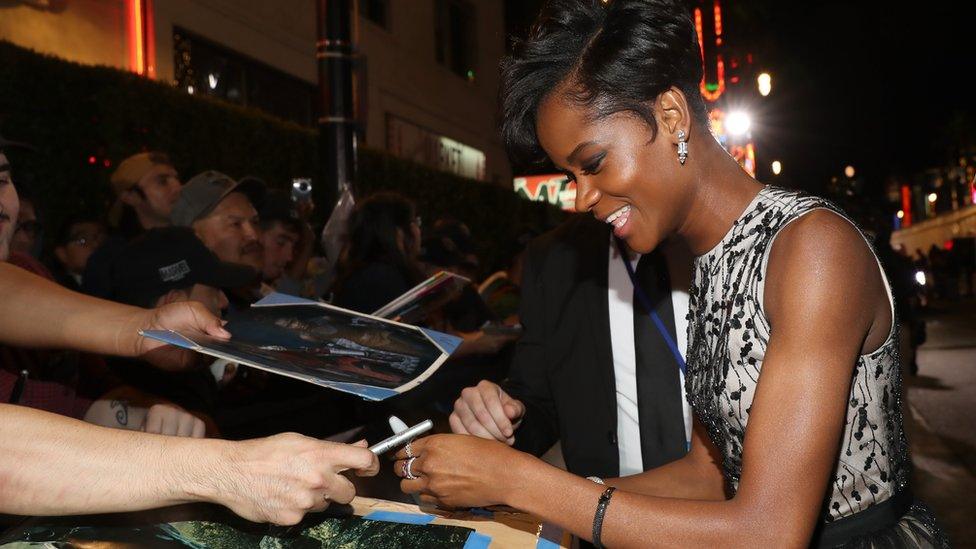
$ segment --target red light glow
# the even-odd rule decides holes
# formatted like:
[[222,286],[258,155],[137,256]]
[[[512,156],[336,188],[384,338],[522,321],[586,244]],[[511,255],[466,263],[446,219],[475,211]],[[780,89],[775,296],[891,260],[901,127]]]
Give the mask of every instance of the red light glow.
[[152,0],[126,0],[126,35],[129,54],[129,62],[130,70],[140,75],[147,76],[151,78],[155,76],[155,48],[153,12]]
[[719,0],[715,0],[714,6],[715,32],[717,37],[721,37],[722,33],[722,29],[721,10]]
[[901,189],[902,209],[904,213],[904,217],[902,220],[902,227],[908,227],[912,225],[911,190],[908,185],[902,185]]
[[[700,85],[701,92],[705,100],[709,102],[715,102],[724,93],[726,86],[724,68],[724,62],[721,54],[716,54],[715,58],[716,68],[717,83],[710,85],[715,91],[709,91],[709,85],[704,77]],[[702,57],[704,63],[709,62],[705,58],[704,45],[703,22],[703,15],[700,8],[694,9],[695,25]],[[719,0],[715,0],[714,5],[714,16],[715,44],[718,49],[722,44],[722,40],[721,36],[722,32],[721,9]]]

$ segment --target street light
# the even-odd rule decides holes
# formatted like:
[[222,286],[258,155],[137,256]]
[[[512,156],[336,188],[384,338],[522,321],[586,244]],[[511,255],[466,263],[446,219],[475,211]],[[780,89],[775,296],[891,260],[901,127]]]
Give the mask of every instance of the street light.
[[897,214],[896,212],[896,217],[899,219],[903,219],[905,215],[905,212],[902,210],[898,210]]
[[736,111],[729,113],[725,121],[728,132],[734,136],[740,136],[744,135],[749,131],[751,124],[751,120],[748,114],[743,111]]
[[758,76],[757,81],[759,92],[765,98],[771,91],[771,74],[763,72]]
[[781,173],[782,169],[782,165],[780,161],[777,160],[772,162],[772,166],[771,166],[773,174],[775,175],[779,175]]
[[928,195],[928,202],[932,203],[933,205],[937,200],[937,194],[933,192]]
[[848,165],[844,170],[845,176],[849,178],[853,178],[855,175],[855,168],[852,166]]

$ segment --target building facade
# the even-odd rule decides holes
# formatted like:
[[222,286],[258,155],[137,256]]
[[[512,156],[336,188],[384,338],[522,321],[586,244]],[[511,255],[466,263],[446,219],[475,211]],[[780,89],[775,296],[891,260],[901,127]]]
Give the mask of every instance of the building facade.
[[[22,0],[0,4],[0,39],[83,64],[104,65],[131,71],[178,87],[188,93],[213,95],[234,103],[256,108],[307,127],[315,125],[318,98],[315,50],[317,0]],[[363,145],[465,177],[507,185],[512,175],[496,129],[497,68],[505,47],[503,4],[500,0],[360,0],[354,2],[353,29],[357,50],[355,95]]]

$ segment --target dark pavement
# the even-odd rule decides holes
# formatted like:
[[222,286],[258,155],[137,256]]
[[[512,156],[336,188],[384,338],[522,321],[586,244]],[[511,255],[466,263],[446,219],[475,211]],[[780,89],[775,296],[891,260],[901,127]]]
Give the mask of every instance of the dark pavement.
[[976,299],[935,303],[925,315],[929,339],[918,351],[918,376],[906,376],[907,402],[905,418],[915,466],[914,490],[918,496],[931,506],[948,533],[954,547],[976,547]]

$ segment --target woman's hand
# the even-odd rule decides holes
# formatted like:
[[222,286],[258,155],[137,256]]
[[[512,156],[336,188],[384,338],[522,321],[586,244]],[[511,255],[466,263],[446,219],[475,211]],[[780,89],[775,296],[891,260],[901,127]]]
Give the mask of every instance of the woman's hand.
[[422,501],[444,507],[476,507],[507,503],[507,497],[514,484],[513,479],[517,477],[518,463],[528,455],[512,449],[504,443],[468,435],[451,435],[446,434],[432,436],[412,442],[410,446],[411,454],[416,457],[410,465],[410,471],[417,479],[407,479],[405,465],[409,459],[405,448],[397,452],[394,470],[395,475],[405,478],[401,482],[401,490],[406,493],[419,493]]

